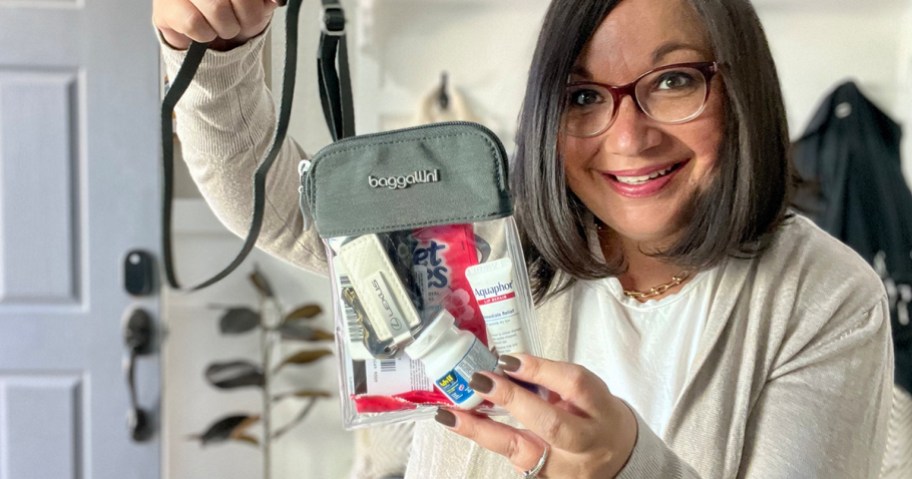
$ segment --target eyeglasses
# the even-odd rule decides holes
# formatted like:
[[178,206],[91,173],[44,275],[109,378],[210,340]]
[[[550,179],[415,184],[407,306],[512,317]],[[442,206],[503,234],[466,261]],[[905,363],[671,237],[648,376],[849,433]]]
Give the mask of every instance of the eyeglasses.
[[645,73],[631,83],[621,86],[614,86],[593,82],[576,82],[566,85],[562,126],[565,133],[578,137],[592,137],[602,134],[612,125],[618,115],[618,108],[624,96],[631,96],[640,110],[653,120],[666,124],[680,124],[697,118],[704,110],[709,96],[711,80],[719,70],[717,62],[696,62],[667,65]]

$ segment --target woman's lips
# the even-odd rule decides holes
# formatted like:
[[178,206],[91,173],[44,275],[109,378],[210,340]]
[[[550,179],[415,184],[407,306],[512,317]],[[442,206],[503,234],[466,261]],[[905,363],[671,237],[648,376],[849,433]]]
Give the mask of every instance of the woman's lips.
[[623,196],[634,198],[648,197],[657,194],[666,187],[683,167],[687,164],[689,160],[665,166],[652,167],[630,170],[602,172],[603,177],[607,178],[609,186]]

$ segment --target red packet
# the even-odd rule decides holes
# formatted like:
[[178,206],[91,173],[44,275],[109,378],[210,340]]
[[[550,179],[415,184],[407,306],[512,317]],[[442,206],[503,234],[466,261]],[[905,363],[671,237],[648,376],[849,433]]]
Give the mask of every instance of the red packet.
[[416,242],[413,255],[413,270],[421,277],[426,310],[433,310],[439,307],[445,308],[455,317],[457,326],[461,329],[470,331],[487,346],[487,339],[485,322],[465,275],[465,269],[479,262],[472,225],[467,224],[422,227],[413,231],[412,235]]

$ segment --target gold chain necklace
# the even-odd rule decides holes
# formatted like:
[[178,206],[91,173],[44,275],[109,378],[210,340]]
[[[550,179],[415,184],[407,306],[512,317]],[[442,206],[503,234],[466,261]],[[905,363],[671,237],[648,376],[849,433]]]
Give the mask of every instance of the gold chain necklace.
[[637,300],[647,299],[662,295],[669,290],[681,284],[690,276],[690,272],[684,271],[672,277],[671,281],[651,288],[647,291],[628,290],[624,289],[624,295]]

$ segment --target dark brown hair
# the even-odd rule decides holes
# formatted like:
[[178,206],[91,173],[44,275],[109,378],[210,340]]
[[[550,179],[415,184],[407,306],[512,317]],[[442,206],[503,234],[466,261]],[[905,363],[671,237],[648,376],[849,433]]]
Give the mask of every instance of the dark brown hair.
[[[790,186],[788,127],[775,65],[759,19],[749,0],[689,0],[709,35],[716,61],[722,65],[726,99],[725,130],[712,183],[685,208],[690,213],[679,242],[656,254],[684,267],[699,269],[708,268],[728,256],[750,257],[762,251],[786,216]],[[532,62],[518,129],[516,155],[513,166],[512,186],[516,201],[516,217],[521,229],[536,302],[569,287],[575,280],[604,278],[624,272],[623,260],[606,264],[591,253],[587,239],[586,208],[567,186],[558,147],[565,83],[579,55],[605,17],[616,7],[620,0],[553,0],[545,17]]]

